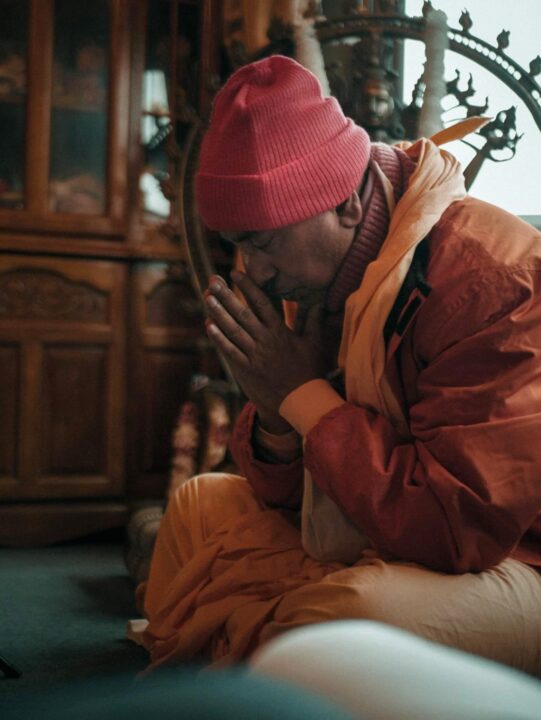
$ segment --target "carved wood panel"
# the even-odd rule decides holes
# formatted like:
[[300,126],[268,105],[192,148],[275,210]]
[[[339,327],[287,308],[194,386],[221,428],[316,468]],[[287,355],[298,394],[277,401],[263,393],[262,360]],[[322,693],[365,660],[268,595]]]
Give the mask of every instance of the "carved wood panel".
[[106,406],[107,394],[107,347],[45,345],[43,356],[43,376],[41,422],[42,429],[41,462],[41,476],[105,475],[107,471],[106,439],[103,431],[107,424]]
[[52,270],[40,270],[22,267],[0,276],[0,318],[48,319],[57,321],[66,320],[75,320],[79,322],[108,322],[108,306],[106,294],[85,283],[75,282]]
[[0,496],[12,500],[63,499],[121,496],[125,479],[125,382],[126,268],[123,264],[106,261],[2,255],[0,262],[0,373],[8,380],[0,391],[3,428],[0,450]]
[[20,354],[17,345],[0,345],[0,405],[0,415],[2,427],[0,434],[0,476],[15,477],[17,470],[18,422],[18,411],[20,368]]
[[203,318],[201,304],[194,294],[193,290],[189,284],[176,282],[168,280],[159,284],[149,296],[147,302],[147,309],[146,313],[148,325],[156,327],[179,327],[190,328],[196,331],[200,331]]
[[152,262],[134,266],[131,281],[131,332],[130,355],[132,359],[128,397],[131,426],[128,459],[130,495],[135,498],[150,497],[163,498],[170,471],[172,455],[172,436],[181,404],[187,397],[191,376],[202,369],[202,358],[208,344],[205,338],[202,310],[183,267],[176,264]]
[[187,399],[190,378],[197,367],[197,356],[193,353],[181,353],[169,350],[150,349],[145,352],[144,363],[144,385],[142,389],[143,410],[143,428],[141,450],[141,460],[144,473],[167,476],[171,466],[172,448],[171,442],[172,434],[182,402]]

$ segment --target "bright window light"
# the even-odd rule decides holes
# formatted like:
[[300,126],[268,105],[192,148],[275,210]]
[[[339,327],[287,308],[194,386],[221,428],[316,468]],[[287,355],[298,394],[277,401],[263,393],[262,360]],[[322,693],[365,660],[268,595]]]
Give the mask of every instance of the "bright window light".
[[[482,105],[487,95],[489,99],[488,115],[494,117],[497,112],[516,106],[516,124],[518,133],[525,135],[518,143],[515,157],[508,162],[497,163],[486,160],[471,189],[471,195],[500,206],[516,214],[527,217],[538,224],[541,220],[541,132],[523,102],[499,79],[472,61],[448,49],[445,60],[446,80],[454,79],[457,68],[461,74],[460,88],[465,88],[471,72],[476,95],[469,99],[472,104]],[[532,59],[541,54],[541,41],[539,31],[541,24],[541,2],[537,0],[518,0],[514,3],[504,0],[432,0],[434,8],[443,10],[447,14],[449,27],[460,28],[459,17],[467,7],[473,23],[470,33],[497,47],[496,38],[503,29],[510,31],[510,44],[505,52],[526,71]],[[414,84],[422,73],[425,56],[423,43],[407,39],[405,43],[404,82],[404,98],[406,103],[410,102]],[[475,152],[462,143],[456,142],[445,146],[466,166]],[[422,15],[423,0],[406,0],[406,13],[410,16]],[[448,110],[443,119],[450,119],[455,116]]]

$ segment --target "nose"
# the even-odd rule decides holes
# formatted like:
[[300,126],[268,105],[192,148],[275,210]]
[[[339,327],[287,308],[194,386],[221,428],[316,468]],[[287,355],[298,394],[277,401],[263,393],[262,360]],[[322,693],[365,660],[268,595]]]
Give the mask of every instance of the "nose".
[[252,246],[248,248],[242,248],[241,252],[246,272],[251,279],[260,287],[264,286],[267,282],[275,277],[276,273],[276,269],[270,260],[267,254]]

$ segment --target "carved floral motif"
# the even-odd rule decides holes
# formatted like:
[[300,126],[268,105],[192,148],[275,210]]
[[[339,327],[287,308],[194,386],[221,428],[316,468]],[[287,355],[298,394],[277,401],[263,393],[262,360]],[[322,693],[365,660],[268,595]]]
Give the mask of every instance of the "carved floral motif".
[[106,322],[108,318],[108,304],[106,294],[84,283],[72,281],[55,272],[32,269],[19,269],[0,276],[0,318],[46,319],[85,322]]

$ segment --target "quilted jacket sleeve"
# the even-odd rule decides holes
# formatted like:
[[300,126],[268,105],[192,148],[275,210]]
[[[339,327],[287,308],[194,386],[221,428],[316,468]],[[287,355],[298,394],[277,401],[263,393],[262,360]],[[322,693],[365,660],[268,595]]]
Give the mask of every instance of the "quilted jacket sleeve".
[[255,404],[249,402],[245,406],[237,419],[230,444],[230,449],[234,459],[242,475],[246,477],[258,496],[267,504],[272,507],[282,507],[296,510],[300,508],[302,494],[303,472],[303,462],[302,455],[289,464],[282,464],[265,462],[256,458],[252,441],[256,414]]

